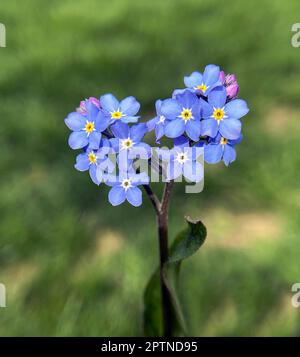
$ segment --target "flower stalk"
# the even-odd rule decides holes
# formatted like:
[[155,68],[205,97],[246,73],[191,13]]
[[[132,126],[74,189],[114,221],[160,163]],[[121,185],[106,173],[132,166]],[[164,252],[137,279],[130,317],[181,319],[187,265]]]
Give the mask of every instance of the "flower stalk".
[[174,181],[170,181],[165,184],[164,190],[161,203],[149,185],[144,185],[144,188],[155,210],[157,219],[158,238],[159,248],[159,261],[160,279],[161,297],[163,324],[163,337],[171,337],[172,317],[172,310],[171,299],[170,294],[165,282],[164,275],[164,267],[168,260],[169,253],[168,244],[168,219],[169,203]]

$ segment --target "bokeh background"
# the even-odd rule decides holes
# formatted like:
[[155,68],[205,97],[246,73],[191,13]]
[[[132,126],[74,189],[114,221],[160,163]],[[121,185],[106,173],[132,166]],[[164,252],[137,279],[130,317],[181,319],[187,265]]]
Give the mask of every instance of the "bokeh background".
[[39,335],[62,336],[142,336],[142,293],[148,279],[157,264],[157,243],[154,214],[146,196],[142,208],[134,208],[127,204],[114,208],[107,202],[107,189],[94,185],[87,174],[72,169],[76,155],[67,145],[68,130],[62,120],[83,98],[113,92],[119,99],[132,94],[141,102],[143,121],[152,117],[156,98],[168,98],[174,88],[182,88],[182,77],[211,63],[219,64],[227,73],[236,73],[240,86],[240,96],[248,101],[251,111],[243,120],[244,141],[238,148],[238,160],[228,169],[222,164],[206,166],[205,189],[201,194],[185,195],[184,185],[176,184],[170,215],[170,240],[184,227],[184,214],[201,218],[208,228],[208,238],[201,250],[183,265],[180,292],[188,319],[190,334],[196,336],[239,336],[300,335],[300,311],[291,306],[291,284],[300,281],[300,223],[299,219],[300,199],[300,139],[300,49],[291,46],[292,24],[300,21],[298,0],[284,2],[279,0],[225,1],[197,0],[113,0],[107,1],[85,0],[21,1],[11,0],[0,3],[0,21],[7,26],[7,48],[0,48],[0,171],[0,281],[7,286],[7,308],[0,309],[0,336],[28,336]]

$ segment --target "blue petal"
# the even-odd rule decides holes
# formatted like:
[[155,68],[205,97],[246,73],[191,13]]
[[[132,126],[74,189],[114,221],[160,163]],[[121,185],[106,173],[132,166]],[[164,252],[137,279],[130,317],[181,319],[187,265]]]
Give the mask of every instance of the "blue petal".
[[206,66],[203,75],[203,83],[207,85],[207,86],[211,86],[215,83],[219,81],[220,73],[220,67],[212,64]]
[[120,140],[117,138],[114,138],[110,139],[110,144],[115,153],[118,153],[120,149]]
[[201,115],[202,118],[210,118],[213,113],[213,107],[211,105],[201,98],[200,99]]
[[230,140],[230,145],[234,146],[238,144],[242,141],[243,137],[243,136],[241,133],[240,135],[237,139],[233,140]]
[[76,157],[76,161],[75,168],[79,171],[85,171],[89,169],[90,163],[88,157],[86,153],[81,153]]
[[198,182],[202,180],[204,171],[203,170],[203,166],[199,163],[196,161],[187,161],[184,165],[183,172],[183,176],[187,179],[192,182]]
[[65,120],[65,124],[69,127],[68,128],[74,131],[78,131],[82,130],[85,126],[86,122],[86,118],[80,114],[76,112],[71,112]]
[[165,100],[164,100],[161,106],[161,112],[166,118],[171,119],[178,118],[176,117],[180,114],[181,108],[176,99],[167,99]]
[[172,94],[172,98],[175,99],[177,99],[178,96],[188,90],[192,92],[194,92],[194,90],[190,88],[186,88],[182,89],[175,89]]
[[182,175],[183,169],[183,165],[177,162],[178,161],[171,160],[168,165],[167,168],[167,179],[169,180],[176,179]]
[[133,125],[130,129],[130,138],[134,141],[132,142],[137,143],[141,141],[144,136],[147,132],[147,125],[144,123],[139,123],[141,124]]
[[124,139],[129,137],[129,126],[126,124],[122,122],[118,121],[119,122],[115,122],[112,126],[111,124],[111,129],[115,137],[119,138]]
[[96,173],[97,167],[95,164],[91,164],[90,166],[89,173],[92,180],[97,186],[98,184],[99,186],[100,182],[97,177]]
[[149,131],[155,130],[154,129],[156,124],[159,119],[160,118],[156,117],[150,120],[146,123],[148,130]]
[[80,131],[76,132],[72,132],[69,137],[68,141],[69,145],[72,149],[79,149],[84,147],[88,145],[88,139],[86,133],[83,131]]
[[156,141],[160,140],[161,138],[164,134],[165,130],[164,131],[164,126],[162,125],[157,125],[155,128]]
[[222,158],[223,153],[222,146],[218,144],[209,144],[204,146],[204,158],[206,162],[210,164],[214,164],[220,161]]
[[200,136],[201,128],[201,124],[199,120],[189,120],[186,124],[186,132],[189,137],[190,138],[194,141],[198,141]]
[[218,129],[218,124],[216,120],[214,119],[206,119],[201,121],[201,135],[205,136],[206,135],[211,137],[215,137],[217,135]]
[[122,187],[118,186],[113,186],[109,192],[108,198],[110,203],[114,206],[116,206],[124,202],[126,198],[125,190]]
[[226,119],[222,120],[219,126],[219,130],[222,136],[228,139],[235,140],[233,139],[238,139],[241,133],[241,122],[237,119]]
[[111,120],[109,116],[104,114],[101,110],[94,119],[95,129],[100,132],[103,132],[107,128],[110,123],[110,119]]
[[224,149],[223,160],[226,166],[227,166],[234,161],[235,161],[236,157],[236,152],[234,148],[230,145],[226,144]]
[[[197,95],[188,90],[187,90],[182,94],[178,95],[177,99],[181,106],[185,108],[188,108],[195,107],[195,109],[197,109],[199,101]],[[196,107],[195,105],[196,103]],[[195,114],[197,114],[196,112]]]
[[213,107],[218,108],[223,108],[225,105],[227,95],[225,87],[221,86],[213,89],[208,95],[208,100],[209,104],[213,105]]
[[120,102],[120,106],[121,112],[126,114],[129,116],[135,116],[135,114],[139,111],[140,107],[140,103],[132,96],[130,96],[124,99]]
[[247,104],[244,100],[238,99],[236,99],[226,104],[225,108],[225,112],[226,114],[229,118],[238,119],[242,117],[248,113],[249,111]]
[[174,146],[177,146],[182,148],[187,147],[189,147],[189,141],[185,136],[181,136],[174,139]]
[[100,97],[100,104],[103,109],[108,112],[112,112],[118,110],[119,108],[119,103],[117,99],[111,94],[107,94]]
[[142,203],[142,194],[141,190],[137,187],[130,187],[126,192],[126,197],[129,203],[134,206],[137,207],[141,205]]
[[151,157],[151,149],[150,145],[146,144],[147,143],[140,142],[131,149],[129,154],[129,158],[132,159],[139,157],[142,159],[147,159]]
[[149,182],[149,177],[146,172],[142,172],[138,174],[134,173],[130,174],[130,178],[132,182],[135,186],[140,185],[148,184]]
[[87,120],[90,121],[94,121],[99,111],[99,110],[92,102],[88,101],[86,102],[87,116]]
[[189,76],[185,76],[184,79],[184,84],[188,87],[192,88],[197,87],[197,86],[202,84],[202,74],[199,74],[201,73],[195,71]]
[[101,136],[101,133],[94,131],[89,136],[89,148],[97,150],[100,146]]
[[163,101],[159,99],[160,100],[156,100],[155,105],[157,115],[159,116],[161,112],[161,106]]
[[171,120],[166,126],[165,129],[165,135],[170,138],[174,138],[182,135],[185,130],[185,125],[183,120],[178,118],[178,119]]
[[126,123],[136,123],[138,121],[139,117],[140,116],[123,116],[120,120],[121,122]]

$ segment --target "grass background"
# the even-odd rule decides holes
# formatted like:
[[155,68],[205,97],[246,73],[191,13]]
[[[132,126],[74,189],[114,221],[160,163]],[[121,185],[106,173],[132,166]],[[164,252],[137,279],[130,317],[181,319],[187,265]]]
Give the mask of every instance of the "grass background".
[[205,188],[202,194],[185,196],[183,185],[177,185],[170,214],[170,239],[184,227],[184,214],[202,218],[208,228],[208,239],[201,251],[183,265],[181,285],[183,304],[186,311],[191,335],[228,336],[300,335],[300,312],[291,306],[291,285],[300,280],[300,244],[299,240],[300,178],[300,102],[300,49],[291,47],[291,25],[299,20],[299,1],[268,0],[236,1],[187,0],[141,1],[119,0],[103,1],[89,0],[65,1],[9,0],[0,4],[0,21],[7,26],[7,48],[0,48],[0,106],[1,110],[0,143],[0,281],[6,285],[8,307],[0,310],[0,336],[31,336],[35,335],[68,336],[134,336],[142,334],[142,291],[157,262],[157,246],[154,214],[146,196],[142,208],[134,208],[127,204],[114,208],[107,203],[107,189],[93,185],[88,176],[73,169],[75,154],[67,146],[68,130],[62,121],[82,98],[113,92],[119,99],[132,94],[142,103],[141,113],[146,120],[152,116],[155,99],[169,97],[172,89],[182,87],[182,77],[211,63],[218,64],[227,72],[236,74],[240,85],[240,96],[248,101],[251,111],[243,121],[244,142],[238,148],[238,159],[229,169],[220,164],[206,167]]

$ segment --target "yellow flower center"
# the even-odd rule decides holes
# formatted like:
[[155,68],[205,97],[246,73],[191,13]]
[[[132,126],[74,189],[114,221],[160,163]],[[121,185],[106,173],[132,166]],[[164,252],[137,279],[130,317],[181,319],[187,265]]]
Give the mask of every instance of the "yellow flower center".
[[220,141],[221,146],[222,145],[226,145],[228,143],[228,139],[227,139],[223,137],[222,137]]
[[215,110],[214,108],[213,117],[214,119],[218,121],[221,120],[223,120],[225,116],[225,112],[224,110],[220,108],[216,108]]
[[97,160],[97,158],[94,152],[90,152],[88,156],[88,158],[90,162],[90,164],[96,164]]
[[201,90],[204,94],[208,88],[209,87],[204,84],[200,84],[202,85],[199,85],[194,89]]
[[111,113],[111,118],[115,119],[119,119],[122,118],[123,115],[122,112],[118,111],[115,111]]
[[87,121],[84,130],[85,128],[85,130],[88,135],[95,130],[94,123],[95,122],[91,122]]
[[129,179],[123,179],[121,185],[125,190],[126,192],[131,186],[132,188],[131,180]]
[[192,112],[192,110],[190,109],[183,108],[182,113],[181,111],[180,117],[186,122],[190,120],[191,119],[193,119]]
[[130,138],[126,139],[125,139],[121,141],[121,150],[127,150],[133,147],[134,143]]

